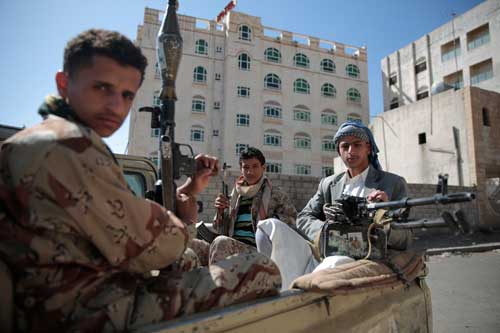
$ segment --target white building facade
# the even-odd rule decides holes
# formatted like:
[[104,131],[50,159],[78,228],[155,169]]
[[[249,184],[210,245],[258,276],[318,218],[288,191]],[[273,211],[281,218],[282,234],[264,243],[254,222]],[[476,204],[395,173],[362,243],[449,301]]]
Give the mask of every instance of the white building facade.
[[383,84],[384,111],[397,108],[428,97],[433,86],[442,85],[449,87],[461,88],[465,86],[476,86],[483,89],[500,92],[500,0],[487,0],[461,15],[455,16],[452,20],[401,49],[382,59],[381,63]]
[[[368,74],[366,49],[262,26],[260,18],[237,12],[230,12],[220,25],[214,21],[179,15],[179,21],[183,43],[183,54],[176,82],[178,100],[176,104],[176,142],[191,144],[196,153],[204,152],[217,156],[220,160],[234,166],[238,166],[238,152],[248,146],[253,146],[262,150],[268,162],[268,172],[301,175],[324,176],[333,172],[333,157],[337,156],[331,139],[341,123],[349,119],[358,120],[366,124],[369,120],[368,91]],[[149,64],[143,85],[136,98],[131,114],[128,153],[155,158],[158,150],[157,132],[150,130],[150,114],[136,112],[141,107],[157,103],[161,80],[156,68],[156,41],[162,17],[162,11],[146,8],[144,22],[138,29],[137,42],[148,59]]]

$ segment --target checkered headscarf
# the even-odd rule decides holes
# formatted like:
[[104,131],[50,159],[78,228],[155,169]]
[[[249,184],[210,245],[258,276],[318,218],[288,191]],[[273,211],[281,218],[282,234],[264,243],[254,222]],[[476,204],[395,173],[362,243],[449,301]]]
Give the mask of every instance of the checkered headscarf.
[[373,135],[368,127],[367,127],[361,123],[353,121],[347,121],[341,125],[335,135],[333,140],[338,152],[338,144],[341,138],[348,136],[352,136],[357,137],[362,140],[370,143],[371,147],[371,151],[369,157],[370,164],[376,169],[381,170],[381,166],[378,160],[378,154],[379,150],[374,140]]

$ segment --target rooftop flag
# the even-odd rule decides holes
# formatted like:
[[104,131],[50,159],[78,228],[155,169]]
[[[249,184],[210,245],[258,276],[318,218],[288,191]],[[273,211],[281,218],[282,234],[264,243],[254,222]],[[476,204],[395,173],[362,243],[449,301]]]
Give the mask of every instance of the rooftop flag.
[[236,5],[236,1],[238,0],[231,0],[218,15],[216,21],[218,23],[222,21],[222,20],[228,12],[232,10]]

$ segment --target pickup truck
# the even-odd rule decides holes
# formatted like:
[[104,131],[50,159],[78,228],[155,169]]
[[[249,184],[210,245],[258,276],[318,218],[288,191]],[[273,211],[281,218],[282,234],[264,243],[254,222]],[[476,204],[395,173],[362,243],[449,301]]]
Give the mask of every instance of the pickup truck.
[[[432,332],[432,315],[430,291],[425,281],[425,270],[414,280],[375,289],[347,291],[341,294],[293,289],[282,292],[279,296],[270,297],[193,315],[162,323],[141,328],[138,332],[151,333],[184,332],[270,332],[274,333],[285,332]],[[138,196],[145,196],[148,191],[152,191],[158,175],[155,165],[146,158],[123,155],[116,156],[123,169],[130,187]]]

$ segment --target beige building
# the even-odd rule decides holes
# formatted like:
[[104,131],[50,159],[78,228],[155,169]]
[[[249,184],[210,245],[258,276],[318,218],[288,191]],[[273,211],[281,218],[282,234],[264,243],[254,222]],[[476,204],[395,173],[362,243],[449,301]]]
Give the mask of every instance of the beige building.
[[[237,165],[238,152],[248,145],[262,149],[268,161],[268,171],[274,173],[320,176],[333,172],[332,158],[336,155],[331,139],[340,124],[350,118],[369,123],[367,54],[365,49],[263,26],[260,18],[237,12],[230,12],[220,25],[214,21],[179,15],[179,20],[183,42],[183,55],[176,83],[178,99],[176,106],[176,141],[192,145],[195,153],[206,152],[218,156],[220,160],[233,166]],[[139,107],[156,103],[161,84],[159,73],[155,71],[156,55],[155,51],[158,32],[163,15],[161,11],[145,8],[144,25],[138,27],[137,42],[147,56],[149,63],[144,83],[136,98],[131,115],[128,154],[157,157],[157,133],[150,130],[150,115],[137,112]]]
[[396,108],[428,97],[431,93],[432,87],[440,86],[460,88],[466,86],[475,86],[488,90],[500,92],[500,0],[487,0],[461,15],[456,16],[450,21],[408,45],[400,49],[381,60],[383,87],[384,111]]
[[475,186],[478,194],[479,222],[482,227],[500,226],[500,130],[500,94],[475,87],[466,87],[458,90],[448,90],[425,99],[378,115],[372,121],[371,125],[375,139],[381,151],[379,158],[383,169],[404,176],[409,183],[417,183],[432,184],[437,182],[438,174],[445,173],[449,175],[449,185]]

